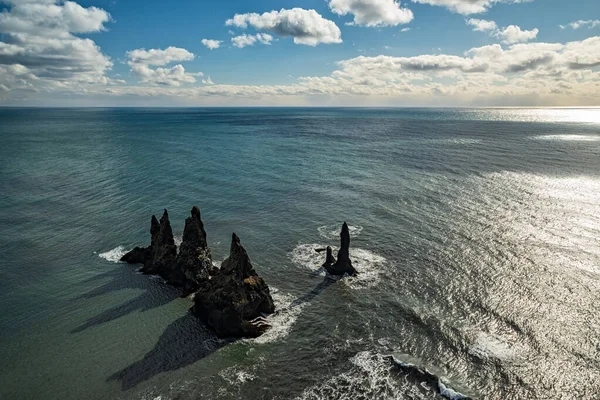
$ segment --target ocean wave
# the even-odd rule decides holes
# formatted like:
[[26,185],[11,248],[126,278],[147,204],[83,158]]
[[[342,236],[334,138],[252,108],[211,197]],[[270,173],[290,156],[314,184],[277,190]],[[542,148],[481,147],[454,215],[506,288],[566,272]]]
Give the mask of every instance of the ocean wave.
[[402,397],[414,399],[430,399],[430,394],[426,393],[419,385],[409,382],[404,379],[398,379],[390,362],[385,360],[385,356],[371,351],[360,351],[349,359],[350,368],[310,387],[306,388],[295,400],[318,400],[334,398],[341,400],[353,400],[358,398],[381,399],[379,400],[396,399]]
[[471,398],[456,391],[449,386],[447,382],[442,381],[442,379],[428,370],[419,367],[414,364],[404,362],[393,356],[389,356],[393,364],[395,364],[408,378],[412,378],[415,382],[419,382],[420,384],[425,383],[430,387],[438,392],[442,396],[450,400],[467,400]]
[[[360,289],[376,285],[382,278],[384,274],[384,269],[387,264],[387,259],[369,250],[350,247],[350,256],[353,265],[359,273],[355,276],[342,279],[345,284],[354,289]],[[325,271],[322,267],[325,257],[324,253],[316,252],[315,249],[327,247],[325,244],[300,244],[294,248],[289,255],[293,263],[319,274],[326,275]],[[335,255],[337,251],[337,247],[331,246]]]
[[250,372],[244,370],[236,366],[234,366],[225,369],[219,372],[219,376],[231,385],[238,385],[256,379],[256,375]]
[[259,337],[251,339],[245,339],[245,341],[262,344],[276,341],[281,339],[288,335],[301,312],[307,303],[299,303],[295,302],[296,298],[292,295],[288,293],[283,293],[275,288],[271,287],[271,293],[275,306],[275,313],[266,316],[266,320],[271,327]]
[[123,246],[117,246],[117,247],[113,249],[106,252],[100,253],[99,252],[98,256],[106,260],[111,262],[118,263],[120,262],[121,257],[129,251]]
[[[336,225],[326,225],[318,227],[317,229],[321,237],[328,239],[339,239],[340,235],[340,226],[342,226],[338,224]],[[351,237],[355,237],[360,235],[363,229],[363,226],[354,226],[350,225],[348,226]]]

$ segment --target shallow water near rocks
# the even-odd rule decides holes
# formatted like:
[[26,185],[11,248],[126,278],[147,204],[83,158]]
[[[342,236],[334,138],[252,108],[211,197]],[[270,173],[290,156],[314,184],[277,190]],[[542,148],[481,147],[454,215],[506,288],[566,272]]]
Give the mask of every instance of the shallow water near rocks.
[[[4,310],[0,316],[0,399],[91,399],[442,399],[437,393],[403,376],[389,361],[388,354],[431,370],[457,392],[484,399],[596,399],[600,385],[600,123],[599,110],[489,109],[0,109],[0,206],[0,300]],[[185,219],[193,205],[200,206],[214,261],[226,258],[232,230],[240,237],[259,274],[270,284],[279,313],[269,317],[274,329],[258,339],[223,341],[187,312],[192,302],[159,280],[135,272],[137,267],[116,262],[124,251],[149,242],[150,216],[168,208],[175,236],[181,236]],[[326,254],[314,252],[314,248],[339,246],[339,229],[345,220],[351,226],[351,259],[361,275],[332,282],[319,268]]]

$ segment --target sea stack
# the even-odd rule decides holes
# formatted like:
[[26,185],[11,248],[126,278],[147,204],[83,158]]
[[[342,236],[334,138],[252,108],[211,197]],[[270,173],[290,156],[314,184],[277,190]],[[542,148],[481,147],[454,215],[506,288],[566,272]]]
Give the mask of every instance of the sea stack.
[[210,250],[207,243],[206,234],[203,223],[201,219],[200,210],[196,205],[191,209],[191,216],[186,219],[182,240],[172,273],[170,281],[172,284],[184,287],[184,294],[187,295],[196,291],[201,283],[209,279],[211,275],[217,272],[217,268],[212,265],[212,259]]
[[159,222],[153,214],[151,221],[151,243],[149,247],[137,247],[123,256],[120,260],[133,264],[139,263],[144,264],[140,272],[159,275],[172,285],[184,287],[184,294],[187,295],[197,290],[200,283],[209,278],[211,273],[217,272],[212,263],[211,254],[207,244],[206,235],[198,207],[194,206],[191,211],[191,216],[186,219],[182,243],[178,254],[175,244],[167,210],[165,210]]
[[327,246],[327,251],[326,260],[323,266],[330,275],[342,275],[347,274],[351,276],[358,274],[351,262],[349,255],[350,237],[349,229],[347,224],[345,221],[340,234],[341,240],[341,244],[337,256],[337,261],[333,256],[331,247]]
[[224,260],[218,272],[209,280],[202,283],[194,298],[194,304],[192,312],[206,321],[216,332],[219,337],[258,337],[270,326],[263,320],[263,315],[273,313],[275,308],[268,286],[258,275],[252,265],[250,259],[236,234],[233,232],[229,258]]
[[177,256],[177,249],[175,245],[172,231],[167,210],[165,209],[160,221],[153,215],[151,219],[151,242],[150,246],[145,248],[137,247],[123,256],[120,260],[129,263],[135,264],[139,263],[143,264],[141,271],[150,274],[157,274],[168,280],[171,275],[172,266]]

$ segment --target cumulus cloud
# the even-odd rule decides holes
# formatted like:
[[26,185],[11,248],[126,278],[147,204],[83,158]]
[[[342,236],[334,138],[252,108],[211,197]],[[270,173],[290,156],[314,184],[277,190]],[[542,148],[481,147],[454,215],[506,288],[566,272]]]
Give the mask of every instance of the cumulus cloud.
[[519,26],[511,25],[500,29],[494,21],[491,21],[479,19],[470,19],[465,22],[473,27],[474,31],[488,32],[490,35],[501,39],[503,43],[510,44],[525,42],[536,38],[539,31],[537,28],[530,30],[522,30]]
[[427,4],[437,6],[442,6],[447,8],[453,12],[466,15],[484,13],[495,3],[522,3],[531,1],[533,0],[411,0],[416,3]]
[[590,29],[595,28],[595,27],[600,25],[600,20],[579,20],[570,23],[566,25],[559,25],[560,28],[564,30],[565,29],[570,27],[571,29],[576,30],[586,26]]
[[302,98],[348,101],[352,104],[351,99],[360,102],[381,100],[388,104],[474,104],[496,104],[493,99],[504,99],[502,104],[508,104],[516,98],[543,99],[544,104],[597,104],[600,99],[600,73],[600,37],[592,37],[585,40],[566,43],[521,43],[508,46],[497,44],[470,49],[461,55],[443,54],[427,54],[410,57],[375,56],[369,57],[361,56],[338,62],[334,71],[327,76],[306,76],[298,78],[295,83],[287,85],[230,85],[220,84],[182,88],[156,87],[112,87],[109,91],[115,95],[134,94],[142,96],[175,96],[193,100],[211,102],[210,98],[227,99],[244,103],[272,101],[268,104],[288,104]]
[[0,14],[0,65],[1,69],[0,84],[9,90],[16,89],[35,91],[71,88],[79,88],[83,85],[100,83],[105,84],[118,82],[105,76],[105,72],[111,69],[113,65],[109,57],[104,55],[94,41],[88,38],[80,38],[75,34],[88,34],[105,30],[104,24],[111,20],[110,14],[103,10],[95,7],[85,8],[74,2],[68,1],[62,2],[50,0],[29,1],[25,0],[0,1],[11,6]]
[[493,21],[484,20],[480,19],[470,19],[466,21],[468,25],[474,26],[473,30],[476,31],[480,31],[484,32],[491,31],[496,31],[497,29],[497,24]]
[[400,1],[390,0],[332,0],[328,3],[330,8],[335,14],[342,15],[352,14],[354,17],[353,24],[370,27],[391,26],[395,26],[408,23],[413,20],[414,16],[411,10],[406,8],[401,8]]
[[324,18],[314,10],[305,10],[301,8],[294,8],[292,9],[282,9],[279,11],[266,12],[262,14],[253,13],[241,14],[236,14],[233,18],[226,20],[226,25],[245,29],[250,26],[258,30],[266,30],[279,36],[283,37],[288,36],[293,37],[294,43],[315,46],[322,43],[342,43],[341,32],[335,23]]
[[160,67],[174,62],[181,61],[190,61],[194,59],[194,54],[184,49],[171,46],[165,49],[152,49],[148,50],[142,49],[138,49],[127,52],[128,62],[132,72],[139,78],[141,82],[153,85],[179,86],[183,83],[196,83],[195,76],[203,76],[203,73],[186,73],[184,67],[180,64],[167,68]]
[[509,25],[509,26],[497,32],[496,35],[502,39],[504,43],[511,44],[522,42],[526,42],[536,38],[539,31],[537,28],[530,30],[522,30],[519,26],[513,25]]
[[218,49],[221,45],[222,41],[218,40],[208,39],[202,39],[201,42],[204,46],[211,50],[216,49]]
[[243,48],[249,46],[253,46],[256,42],[263,44],[270,45],[273,39],[273,36],[268,34],[263,33],[259,33],[252,35],[244,34],[230,38],[234,47]]

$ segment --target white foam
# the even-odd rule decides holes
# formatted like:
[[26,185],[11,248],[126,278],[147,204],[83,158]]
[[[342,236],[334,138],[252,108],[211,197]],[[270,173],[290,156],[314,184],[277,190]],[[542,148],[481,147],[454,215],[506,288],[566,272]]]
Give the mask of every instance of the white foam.
[[352,366],[349,370],[340,373],[305,389],[297,399],[308,400],[320,400],[334,398],[341,400],[354,400],[358,398],[396,399],[401,398],[424,399],[430,397],[422,392],[417,386],[402,379],[398,379],[391,372],[391,364],[385,360],[385,356],[369,351],[360,351],[348,360]]
[[[387,261],[385,258],[365,249],[350,247],[350,256],[353,265],[358,272],[357,276],[344,278],[343,282],[350,287],[354,289],[358,289],[375,286],[382,278]],[[295,264],[315,272],[319,271],[325,259],[325,252],[316,252],[315,249],[327,247],[322,244],[298,244],[289,255],[291,259]],[[332,246],[334,254],[337,252],[337,248]],[[325,275],[324,269],[320,274]]]
[[532,138],[538,140],[561,141],[596,141],[600,140],[600,136],[575,135],[569,134],[560,134],[558,135],[543,135],[535,136]]
[[511,344],[499,336],[485,333],[480,333],[473,344],[469,348],[469,353],[483,359],[489,359],[493,358],[505,361],[511,361],[518,357],[522,349],[517,345]]
[[[340,237],[341,225],[325,225],[317,228],[317,229],[321,237],[328,239],[335,239]],[[356,226],[348,225],[349,231],[351,237],[355,237],[360,235],[363,229],[363,226]]]
[[122,246],[117,246],[117,247],[109,251],[98,254],[98,256],[108,261],[116,263],[120,262],[121,257],[129,251]]
[[307,303],[293,304],[295,297],[288,293],[283,293],[274,288],[271,288],[271,293],[275,306],[275,313],[271,314],[266,317],[267,323],[272,326],[259,337],[252,339],[245,339],[249,342],[262,344],[277,341],[288,335],[301,312]]
[[247,371],[245,371],[239,368],[234,366],[235,367],[230,367],[223,370],[219,372],[219,376],[229,383],[231,385],[238,385],[256,379],[255,375]]
[[467,399],[467,396],[464,395],[448,387],[440,380],[438,382],[438,389],[440,394],[450,400],[458,400]]
[[174,244],[179,248],[180,244],[181,245],[183,239],[182,237],[182,233],[181,235],[177,235],[173,237],[174,241]]

